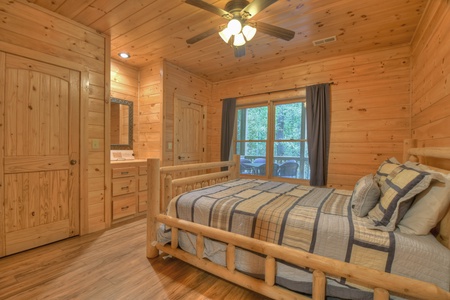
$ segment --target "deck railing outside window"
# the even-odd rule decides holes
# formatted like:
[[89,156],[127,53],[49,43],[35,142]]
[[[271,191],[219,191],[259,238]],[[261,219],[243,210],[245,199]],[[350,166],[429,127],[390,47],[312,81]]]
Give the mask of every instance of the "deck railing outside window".
[[[274,157],[274,164],[272,174],[273,177],[281,177],[301,179],[309,179],[310,169],[309,162],[307,157]],[[257,161],[262,158],[259,156],[253,156],[241,155],[241,166],[240,173],[246,175],[253,175],[266,176],[266,165],[262,162]],[[296,169],[294,173],[292,173],[292,169]],[[291,165],[296,167],[297,168],[291,167]]]

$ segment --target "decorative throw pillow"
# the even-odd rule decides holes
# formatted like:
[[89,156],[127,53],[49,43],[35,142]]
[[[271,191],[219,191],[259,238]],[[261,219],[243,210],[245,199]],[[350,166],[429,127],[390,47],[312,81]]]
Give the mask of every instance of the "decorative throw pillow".
[[374,177],[380,187],[381,185],[389,174],[397,167],[401,164],[395,157],[393,157],[388,159],[381,163]]
[[404,165],[399,165],[388,175],[381,185],[381,197],[379,203],[369,212],[368,217],[370,221],[369,227],[382,230],[383,231],[393,231],[398,223],[405,214],[412,203],[416,195],[426,189],[430,184],[432,177],[430,173],[410,168]]
[[[419,235],[426,235],[431,231],[445,215],[449,208],[450,204],[450,176],[429,169],[427,170],[436,180],[432,181],[429,187],[417,195],[412,205],[398,225],[399,230],[403,233]],[[419,166],[423,169],[423,164]]]
[[375,207],[379,200],[380,196],[380,189],[372,174],[369,174],[359,179],[355,186],[353,193],[351,197],[351,206],[353,211],[356,216],[361,217],[365,217],[371,209]]

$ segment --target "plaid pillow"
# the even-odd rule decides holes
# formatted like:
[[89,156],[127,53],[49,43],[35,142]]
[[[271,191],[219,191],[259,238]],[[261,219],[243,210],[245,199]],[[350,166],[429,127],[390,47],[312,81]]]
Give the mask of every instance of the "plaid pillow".
[[381,185],[381,198],[379,203],[369,212],[368,217],[371,223],[370,227],[386,231],[393,231],[398,223],[405,214],[411,205],[416,195],[426,189],[430,184],[432,177],[430,173],[411,168],[404,165],[399,165],[388,175]]
[[351,206],[354,214],[359,217],[365,217],[368,213],[378,202],[380,198],[380,189],[372,174],[369,174],[359,179],[355,186],[353,193],[351,197]]
[[390,173],[401,164],[395,157],[393,157],[388,159],[381,163],[374,177],[380,187]]

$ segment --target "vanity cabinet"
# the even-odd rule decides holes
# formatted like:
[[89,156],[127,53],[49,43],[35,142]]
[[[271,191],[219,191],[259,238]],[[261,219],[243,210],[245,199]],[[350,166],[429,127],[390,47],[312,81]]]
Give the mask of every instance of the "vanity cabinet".
[[147,209],[147,160],[134,160],[132,161],[111,161],[112,191],[112,220],[115,221],[127,217],[131,217],[141,213],[145,213]]

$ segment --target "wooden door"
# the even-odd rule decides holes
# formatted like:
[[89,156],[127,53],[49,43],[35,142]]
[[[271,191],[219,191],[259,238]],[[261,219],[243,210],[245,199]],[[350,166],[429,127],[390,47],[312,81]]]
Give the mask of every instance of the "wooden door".
[[206,114],[204,105],[197,103],[193,100],[176,96],[175,99],[175,128],[174,132],[175,136],[174,159],[175,165],[192,163],[196,163],[204,161],[205,149],[205,134]]
[[79,140],[80,72],[12,55],[6,54],[4,58],[2,98],[4,98],[4,148],[3,171],[5,185],[4,190],[3,222],[4,245],[3,252],[7,255],[79,234]]

